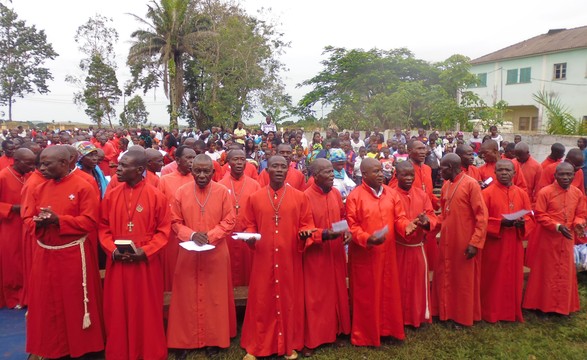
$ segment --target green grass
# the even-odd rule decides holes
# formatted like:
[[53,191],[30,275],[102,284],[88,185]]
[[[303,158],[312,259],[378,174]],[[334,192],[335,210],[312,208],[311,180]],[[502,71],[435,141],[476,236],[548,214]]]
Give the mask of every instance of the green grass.
[[[317,360],[408,359],[566,359],[587,359],[587,278],[587,272],[578,275],[582,310],[569,317],[538,316],[532,312],[524,312],[525,323],[505,323],[491,324],[480,322],[470,328],[454,330],[436,322],[425,328],[406,330],[406,339],[402,345],[385,344],[378,348],[353,347],[348,341],[344,347],[338,348],[327,346],[318,349],[312,358]],[[215,358],[219,359],[242,359],[245,353],[239,346],[239,337],[231,341],[231,347]],[[206,359],[204,351],[194,351],[187,359]]]

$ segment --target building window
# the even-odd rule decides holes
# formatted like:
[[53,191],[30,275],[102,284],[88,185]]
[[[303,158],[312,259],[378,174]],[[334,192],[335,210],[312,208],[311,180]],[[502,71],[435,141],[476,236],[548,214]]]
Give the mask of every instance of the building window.
[[521,68],[520,71],[520,75],[519,82],[522,83],[530,83],[531,81],[531,67],[526,67],[528,68]]
[[554,70],[553,79],[558,80],[562,80],[566,79],[566,75],[567,65],[566,63],[561,63],[557,64],[554,64]]
[[475,75],[477,79],[476,82],[469,85],[468,88],[476,88],[487,87],[487,73],[480,73]]
[[520,117],[518,123],[518,130],[521,131],[536,131],[538,127],[538,117]]
[[518,69],[509,69],[511,70],[507,70],[507,77],[506,84],[517,84],[518,82]]

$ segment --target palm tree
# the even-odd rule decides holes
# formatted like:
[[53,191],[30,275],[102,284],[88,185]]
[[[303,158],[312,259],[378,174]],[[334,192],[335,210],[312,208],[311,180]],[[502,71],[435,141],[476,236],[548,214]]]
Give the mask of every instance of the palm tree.
[[208,29],[207,21],[199,14],[196,8],[196,2],[192,0],[152,0],[151,4],[147,5],[148,9],[145,19],[133,14],[129,14],[142,24],[147,26],[147,29],[140,29],[133,32],[131,36],[134,40],[129,51],[128,60],[129,64],[141,62],[151,63],[161,69],[165,94],[170,99],[170,128],[176,128],[178,124],[177,119],[184,92],[184,63],[186,56],[196,57],[198,43],[204,37],[212,34]]

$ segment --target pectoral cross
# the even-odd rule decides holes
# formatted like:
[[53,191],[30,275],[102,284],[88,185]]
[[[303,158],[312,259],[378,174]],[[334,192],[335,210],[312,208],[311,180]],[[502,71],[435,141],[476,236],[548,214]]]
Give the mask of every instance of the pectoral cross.
[[238,212],[240,207],[237,203],[237,205],[235,205],[236,214],[238,215]]
[[131,233],[134,226],[134,224],[131,220],[127,225],[129,233],[130,231]]
[[275,218],[275,224],[277,227],[280,219],[280,216],[278,216],[278,213],[275,213],[274,220]]

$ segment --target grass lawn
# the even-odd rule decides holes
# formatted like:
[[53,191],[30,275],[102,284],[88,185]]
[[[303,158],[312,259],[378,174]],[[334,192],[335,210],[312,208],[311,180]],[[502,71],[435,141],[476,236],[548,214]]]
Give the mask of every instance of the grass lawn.
[[[328,346],[317,350],[312,359],[336,360],[387,359],[551,359],[587,359],[587,273],[583,272],[578,276],[582,310],[570,317],[537,316],[534,312],[524,312],[526,323],[506,323],[490,324],[481,322],[472,327],[458,330],[450,329],[442,324],[434,323],[424,329],[406,329],[406,339],[402,345],[385,344],[379,348],[370,348],[354,347],[348,341],[344,347],[338,348]],[[239,346],[239,337],[232,341],[230,348],[219,355],[216,359],[242,359],[245,353]],[[194,351],[187,359],[206,359],[204,351]]]

